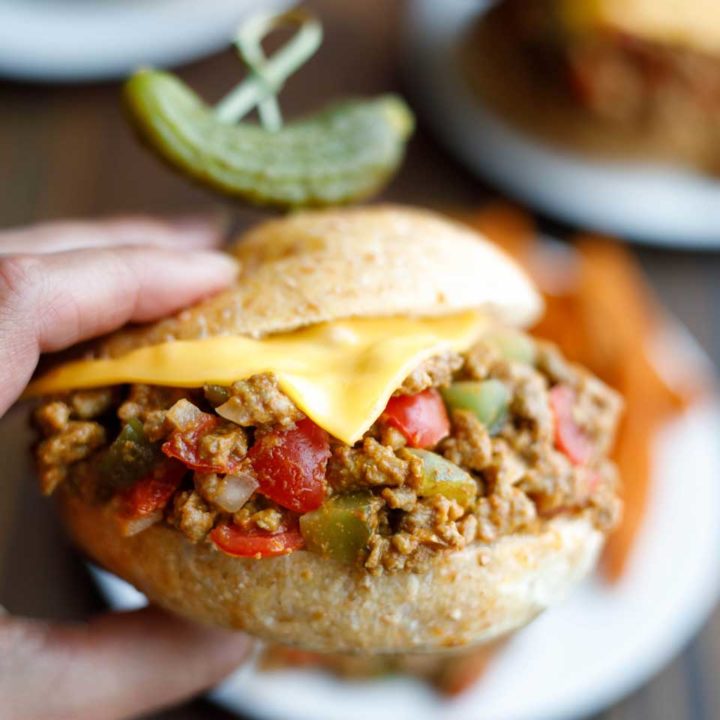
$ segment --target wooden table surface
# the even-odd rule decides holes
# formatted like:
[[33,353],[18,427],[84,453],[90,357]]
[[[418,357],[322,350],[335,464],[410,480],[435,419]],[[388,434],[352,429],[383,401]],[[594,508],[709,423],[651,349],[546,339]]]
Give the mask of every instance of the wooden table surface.
[[[129,212],[172,213],[218,212],[218,201],[171,174],[135,144],[119,111],[118,88],[116,84],[53,87],[0,83],[0,228],[67,216],[89,217]],[[42,500],[31,478],[21,487],[3,487],[0,496],[0,602],[12,612],[50,618],[81,618],[103,607],[77,556],[68,548],[48,503]],[[309,3],[324,19],[327,39],[318,55],[288,85],[281,101],[289,114],[309,110],[335,95],[373,93],[402,88],[398,66],[397,30],[401,19],[401,4],[392,0],[366,0],[350,3],[326,0]],[[720,616],[718,612],[682,655],[643,688],[600,717],[610,720],[670,719],[707,720],[720,717],[720,684],[715,680],[720,663]],[[662,300],[690,329],[717,363],[720,358],[720,326],[715,309],[720,305],[720,256],[642,249],[637,252]],[[386,199],[442,207],[476,207],[494,194],[464,170],[435,143],[422,126],[422,117],[403,171],[386,193]],[[218,97],[239,78],[240,66],[230,51],[183,69],[182,74],[211,99]],[[172,720],[231,718],[228,714],[201,700],[152,716]],[[242,223],[257,213],[241,211]]]

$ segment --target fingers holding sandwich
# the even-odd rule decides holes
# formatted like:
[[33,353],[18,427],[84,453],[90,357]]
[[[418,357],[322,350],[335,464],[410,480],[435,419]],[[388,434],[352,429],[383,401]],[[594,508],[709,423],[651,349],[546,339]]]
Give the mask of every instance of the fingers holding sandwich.
[[227,286],[237,274],[237,263],[226,255],[210,250],[178,251],[160,248],[118,247],[60,252],[44,255],[14,255],[0,259],[0,328],[3,383],[0,392],[0,413],[4,412],[17,397],[31,377],[41,353],[59,350],[81,341],[109,332],[129,322],[143,322],[163,316]]
[[126,246],[159,247],[192,250],[218,247],[223,241],[222,223],[210,217],[198,216],[182,216],[174,218],[162,218],[134,215],[109,218],[97,221],[64,220],[47,222],[25,227],[7,229],[0,234],[0,256],[26,253],[41,254],[62,252],[72,250]]
[[108,719],[133,717],[192,696],[210,687],[235,669],[247,657],[251,642],[244,635],[203,627],[169,615],[155,608],[147,608],[141,611],[101,616],[87,623],[58,625],[18,618],[0,618],[0,695],[8,701],[3,703],[3,717],[8,719],[71,718],[79,720],[101,717]]

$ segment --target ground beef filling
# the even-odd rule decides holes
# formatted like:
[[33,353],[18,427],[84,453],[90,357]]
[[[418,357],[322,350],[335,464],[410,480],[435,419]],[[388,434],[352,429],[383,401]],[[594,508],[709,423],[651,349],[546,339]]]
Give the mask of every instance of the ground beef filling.
[[[474,542],[490,543],[507,534],[535,531],[556,514],[586,514],[601,530],[609,530],[618,521],[617,472],[608,458],[622,402],[614,392],[578,366],[567,363],[553,346],[521,336],[533,357],[517,357],[491,340],[480,341],[464,354],[448,353],[428,359],[409,375],[394,396],[404,403],[426,395],[445,412],[438,390],[445,399],[447,432],[430,446],[414,449],[416,437],[385,412],[352,448],[332,438],[305,418],[269,375],[259,375],[227,387],[208,386],[194,391],[142,385],[79,391],[46,400],[34,416],[44,437],[36,448],[42,490],[49,495],[63,482],[92,501],[114,503],[125,533],[133,534],[156,522],[167,522],[193,542],[211,542],[230,554],[261,556],[303,548],[359,563],[372,573],[420,569],[438,552],[459,550]],[[301,447],[302,457],[314,464],[303,472],[312,486],[303,486],[293,474],[279,484],[278,458],[287,446]],[[334,548],[332,525],[339,523],[357,546]],[[451,484],[428,482],[428,469],[439,463],[450,472]],[[481,407],[457,401],[458,391],[485,389]],[[488,406],[498,411],[490,420]]]

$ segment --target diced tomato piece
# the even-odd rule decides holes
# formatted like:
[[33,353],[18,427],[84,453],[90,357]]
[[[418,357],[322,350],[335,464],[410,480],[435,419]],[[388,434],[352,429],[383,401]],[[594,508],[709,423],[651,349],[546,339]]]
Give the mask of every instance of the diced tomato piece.
[[121,512],[124,516],[132,518],[146,516],[163,510],[172,496],[179,486],[183,476],[187,473],[187,469],[182,463],[172,460],[159,464],[146,476],[135,483],[120,494],[120,504]]
[[550,390],[550,404],[555,423],[555,446],[568,457],[573,464],[580,465],[586,464],[593,457],[594,449],[592,441],[574,420],[572,412],[575,401],[575,393],[571,387],[560,383]]
[[422,392],[412,395],[400,395],[391,397],[383,413],[383,418],[391,425],[397,428],[405,437],[411,447],[420,448],[428,448],[433,447],[450,432],[450,425],[445,405],[439,392],[434,388],[430,388]]
[[179,459],[186,467],[203,472],[212,472],[226,474],[234,472],[239,466],[243,459],[242,457],[231,457],[227,463],[219,464],[212,463],[209,459],[203,458],[200,452],[200,443],[204,435],[215,429],[221,421],[219,417],[206,413],[202,413],[202,417],[191,429],[182,431],[178,430],[174,431],[162,446],[162,452],[169,457]]
[[304,544],[302,536],[298,530],[286,530],[273,534],[259,529],[248,531],[236,525],[227,523],[216,526],[210,534],[210,538],[221,551],[232,556],[261,558],[287,554],[301,548]]
[[219,418],[207,413],[202,413],[201,419],[188,430],[177,430],[172,433],[169,438],[162,446],[162,452],[169,457],[175,458],[194,470],[217,472],[210,463],[201,458],[199,452],[199,446],[202,436],[216,427],[219,422]]
[[309,419],[305,418],[297,423],[294,429],[272,431],[259,437],[248,453],[259,484],[258,491],[283,507],[302,513],[317,509],[322,503],[326,494],[325,472],[330,453],[328,434]]

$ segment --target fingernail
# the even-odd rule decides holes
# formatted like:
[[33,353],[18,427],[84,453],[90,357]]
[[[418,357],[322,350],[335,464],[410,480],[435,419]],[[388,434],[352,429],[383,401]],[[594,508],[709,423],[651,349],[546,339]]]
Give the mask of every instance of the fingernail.
[[245,660],[253,656],[259,647],[256,640],[242,633],[235,631],[225,631],[223,637],[218,641],[224,643],[228,653],[233,655],[238,660]]
[[182,236],[185,242],[207,245],[211,241],[218,241],[226,236],[229,226],[229,217],[226,213],[219,212],[215,213],[177,216],[167,219],[168,226],[175,232]]
[[213,274],[229,281],[236,279],[240,272],[241,266],[238,260],[224,252],[216,251],[206,251],[198,250],[187,254],[192,264],[196,263],[206,271],[211,269]]

